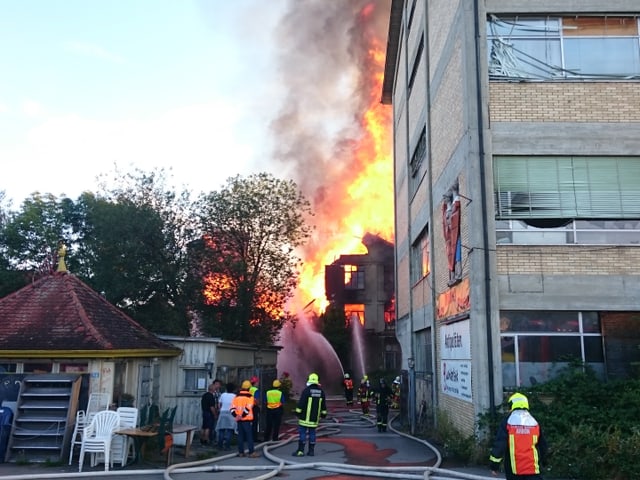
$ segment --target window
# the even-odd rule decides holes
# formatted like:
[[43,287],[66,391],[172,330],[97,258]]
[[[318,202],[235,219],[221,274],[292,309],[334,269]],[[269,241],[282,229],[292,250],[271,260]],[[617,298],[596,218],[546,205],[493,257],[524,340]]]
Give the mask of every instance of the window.
[[[545,219],[545,222],[526,222],[535,226],[555,226],[566,224],[569,219],[640,219],[640,157],[614,157],[532,156],[495,156],[494,161],[494,175],[496,216],[496,220],[517,219]],[[557,225],[553,225],[552,219],[566,219]]]
[[360,290],[364,289],[364,271],[363,267],[354,265],[345,265],[344,267],[345,279],[344,277],[345,285],[345,289],[350,290]]
[[414,243],[411,250],[412,256],[412,283],[416,283],[429,274],[430,270],[429,258],[430,254],[430,248],[428,230],[428,225],[421,233],[418,238]]
[[640,38],[638,32],[638,18],[634,16],[578,17],[499,17],[491,15],[487,23],[489,74],[493,77],[512,77],[536,79],[565,78],[626,78],[640,76]]
[[603,345],[599,317],[597,312],[531,311],[501,311],[501,339],[503,386],[508,387],[529,386],[549,380],[572,361],[578,360],[590,365],[599,376],[604,377],[605,367]]
[[424,45],[424,38],[422,37],[419,44],[417,52],[414,59],[408,86],[409,96],[412,90],[415,79],[421,62]]
[[622,245],[635,245],[640,244],[640,219],[632,219],[628,220],[570,220],[564,225],[553,227],[539,228],[518,220],[496,221],[496,233],[497,243],[502,244],[537,245],[551,244],[555,245],[562,244],[578,244],[589,245],[593,244]]
[[347,325],[351,325],[351,322],[358,321],[363,327],[365,323],[365,311],[364,304],[345,304],[344,309],[345,316],[347,323]]
[[203,392],[207,389],[208,385],[208,371],[204,368],[183,368],[184,376],[184,392],[191,392],[196,393]]
[[423,162],[426,156],[426,127],[422,129],[421,135],[415,148],[410,162],[410,171],[411,177],[415,177],[418,173]]
[[410,10],[409,16],[407,24],[407,30],[410,30],[411,28],[415,12],[417,0],[413,0],[412,3]]

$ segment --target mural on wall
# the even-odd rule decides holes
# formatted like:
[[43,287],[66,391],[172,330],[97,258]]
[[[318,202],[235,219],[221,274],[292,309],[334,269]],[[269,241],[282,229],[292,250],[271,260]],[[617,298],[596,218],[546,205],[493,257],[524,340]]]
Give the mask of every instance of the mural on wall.
[[436,315],[439,320],[453,317],[457,317],[469,311],[470,307],[470,283],[468,278],[465,278],[456,285],[439,295],[437,299],[436,311]]
[[458,182],[444,195],[442,207],[442,214],[443,230],[445,242],[448,265],[449,276],[448,285],[453,286],[462,280],[462,250],[460,226],[461,212],[461,206]]

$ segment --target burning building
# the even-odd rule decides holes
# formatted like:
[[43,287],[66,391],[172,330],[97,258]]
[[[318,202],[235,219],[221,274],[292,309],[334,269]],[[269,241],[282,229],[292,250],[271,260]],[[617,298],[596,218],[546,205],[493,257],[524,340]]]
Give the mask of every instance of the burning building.
[[333,307],[343,312],[351,330],[360,329],[361,336],[353,334],[353,343],[351,351],[355,358],[343,359],[343,366],[358,376],[370,370],[397,370],[400,365],[400,347],[395,337],[394,266],[394,248],[393,244],[376,235],[367,233],[361,241],[368,251],[364,254],[343,254],[331,264],[325,267],[325,284],[326,298]]

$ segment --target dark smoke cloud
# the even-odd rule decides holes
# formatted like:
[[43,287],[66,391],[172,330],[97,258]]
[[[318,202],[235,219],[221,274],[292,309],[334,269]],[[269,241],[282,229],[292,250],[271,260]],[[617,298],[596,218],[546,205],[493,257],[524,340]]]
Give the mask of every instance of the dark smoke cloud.
[[325,230],[324,237],[340,226],[331,223],[331,217],[349,207],[346,189],[362,167],[362,159],[355,154],[363,137],[362,122],[363,116],[367,109],[380,98],[381,91],[374,91],[375,75],[382,73],[380,66],[373,63],[368,53],[374,44],[385,47],[389,20],[390,0],[289,0],[289,6],[276,31],[278,77],[284,94],[284,102],[270,126],[275,148],[272,158],[289,178],[293,178],[313,204],[317,222]]

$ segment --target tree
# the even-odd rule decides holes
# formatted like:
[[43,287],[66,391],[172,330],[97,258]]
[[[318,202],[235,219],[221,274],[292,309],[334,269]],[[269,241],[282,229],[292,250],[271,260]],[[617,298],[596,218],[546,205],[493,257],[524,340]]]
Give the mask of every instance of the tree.
[[77,238],[78,213],[74,202],[70,199],[65,197],[59,198],[51,194],[34,193],[23,202],[18,212],[13,212],[6,215],[0,235],[0,243],[2,244],[6,262],[13,268],[17,270],[47,270],[54,267],[53,262],[58,241],[62,239],[68,244],[73,243]]
[[324,336],[334,349],[346,371],[353,369],[350,353],[353,349],[350,332],[350,327],[345,316],[344,310],[337,308],[332,302],[319,317],[319,332]]
[[226,339],[262,344],[271,343],[286,321],[293,317],[285,308],[298,282],[298,268],[301,261],[293,252],[310,236],[311,228],[306,222],[311,213],[309,202],[304,198],[293,181],[281,180],[262,172],[245,178],[238,176],[230,178],[220,191],[201,196],[197,209],[200,213],[200,223],[203,234],[201,241],[193,245],[192,254],[193,280],[202,282],[201,301],[193,306],[204,320],[204,328],[207,333],[221,336]]
[[194,236],[192,206],[189,193],[185,190],[178,194],[167,185],[167,174],[163,169],[146,172],[136,169],[133,173],[121,174],[114,178],[108,190],[104,185],[99,196],[87,194],[82,197],[89,227],[83,242],[86,252],[84,258],[90,259],[91,284],[97,291],[104,291],[110,301],[126,311],[140,323],[152,331],[159,333],[188,335],[189,331],[187,304],[184,285],[187,275],[187,246]]

